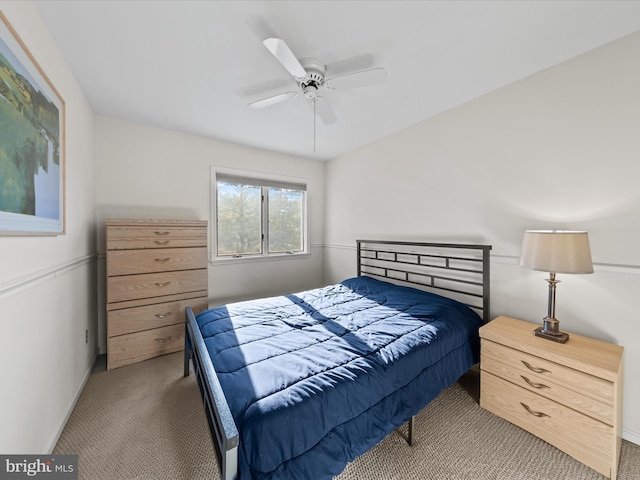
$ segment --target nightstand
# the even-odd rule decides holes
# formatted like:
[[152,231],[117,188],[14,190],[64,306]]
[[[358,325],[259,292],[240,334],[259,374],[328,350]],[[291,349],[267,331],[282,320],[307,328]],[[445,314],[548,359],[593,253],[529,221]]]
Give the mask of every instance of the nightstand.
[[623,381],[622,370],[623,347],[573,334],[564,345],[534,336],[533,331],[538,325],[502,316],[481,327],[481,382],[480,405],[489,411],[528,431],[605,476],[616,479],[621,445],[622,390]]

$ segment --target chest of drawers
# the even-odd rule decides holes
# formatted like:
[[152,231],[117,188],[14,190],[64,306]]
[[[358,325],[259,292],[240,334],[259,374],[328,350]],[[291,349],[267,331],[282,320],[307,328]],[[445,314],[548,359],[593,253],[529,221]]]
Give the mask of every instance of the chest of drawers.
[[573,334],[564,345],[532,335],[537,325],[508,317],[499,317],[480,329],[481,343],[481,383],[480,406],[539,437],[605,476],[616,479],[621,445],[622,388],[622,347]]
[[207,240],[207,221],[107,219],[105,223],[106,231],[106,263],[107,279],[106,283],[107,311],[107,368],[111,369],[180,350],[184,347],[184,337],[185,307],[190,305],[196,313],[208,307]]

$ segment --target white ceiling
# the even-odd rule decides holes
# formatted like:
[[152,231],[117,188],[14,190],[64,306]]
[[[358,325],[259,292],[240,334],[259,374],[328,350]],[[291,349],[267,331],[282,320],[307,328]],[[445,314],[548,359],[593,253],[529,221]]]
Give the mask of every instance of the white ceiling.
[[[95,111],[103,115],[310,158],[329,159],[348,152],[539,71],[640,29],[640,1],[361,1],[151,1],[69,1],[47,0],[34,2]],[[309,102],[302,96],[257,111],[246,105],[265,97],[298,88],[293,79],[260,42],[271,35],[284,39],[298,58],[315,57],[334,67],[334,73],[383,66],[388,74],[385,84],[323,93],[339,120],[330,126],[316,121],[314,153],[314,114]]]

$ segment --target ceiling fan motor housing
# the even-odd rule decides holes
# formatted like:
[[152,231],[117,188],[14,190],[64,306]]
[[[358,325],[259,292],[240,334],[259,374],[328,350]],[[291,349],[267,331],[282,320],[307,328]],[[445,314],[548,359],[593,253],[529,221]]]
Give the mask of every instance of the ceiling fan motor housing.
[[319,89],[323,85],[325,81],[326,67],[324,63],[315,58],[305,58],[300,60],[300,62],[307,74],[305,78],[300,80],[300,86],[304,88],[305,86],[312,85]]

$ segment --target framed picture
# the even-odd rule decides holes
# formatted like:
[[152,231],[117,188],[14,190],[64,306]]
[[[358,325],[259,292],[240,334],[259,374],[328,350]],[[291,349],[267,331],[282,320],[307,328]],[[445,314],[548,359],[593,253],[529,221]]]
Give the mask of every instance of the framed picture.
[[60,235],[65,233],[65,106],[64,101],[4,15],[0,11],[0,235]]

